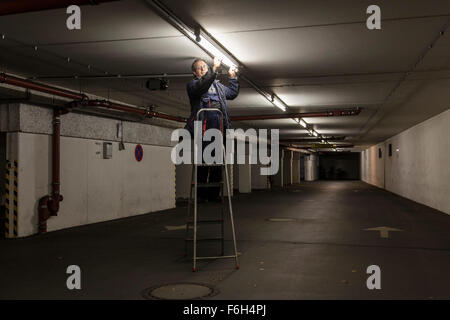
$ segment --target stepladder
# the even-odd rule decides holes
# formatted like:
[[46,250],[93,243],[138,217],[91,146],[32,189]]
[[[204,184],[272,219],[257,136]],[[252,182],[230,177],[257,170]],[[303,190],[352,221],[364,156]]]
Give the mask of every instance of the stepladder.
[[[230,177],[226,161],[224,139],[222,138],[220,143],[221,147],[221,163],[212,162],[208,163],[203,161],[200,163],[194,162],[192,166],[192,171],[186,223],[185,250],[185,255],[187,255],[188,249],[188,244],[192,241],[193,248],[192,253],[193,265],[192,269],[194,272],[198,271],[198,261],[212,259],[234,259],[236,269],[239,269],[239,264],[234,220],[231,197]],[[219,189],[219,197],[214,204],[201,204],[202,208],[202,215],[199,217],[199,187],[206,191],[209,187]],[[220,255],[198,256],[199,244],[204,242],[216,243],[220,243]],[[231,227],[231,232],[233,248],[233,254],[225,255],[225,217],[229,218],[229,224]],[[219,235],[212,235],[205,236],[199,235],[198,230],[200,226],[212,225],[216,225],[220,227]],[[217,112],[220,116],[220,128],[223,128],[223,114],[221,110],[217,108],[203,108],[198,111],[196,117],[197,121],[202,112]],[[198,152],[197,148],[202,148],[202,146],[194,146],[194,152]],[[202,181],[199,182],[199,170],[202,174]],[[218,171],[222,173],[217,175]]]

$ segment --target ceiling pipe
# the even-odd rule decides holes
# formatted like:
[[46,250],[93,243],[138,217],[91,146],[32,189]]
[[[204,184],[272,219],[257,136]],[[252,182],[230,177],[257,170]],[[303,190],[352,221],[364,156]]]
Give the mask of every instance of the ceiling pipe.
[[155,79],[164,78],[174,78],[193,77],[192,73],[179,73],[177,74],[137,74],[123,75],[119,74],[115,75],[87,75],[81,76],[77,75],[67,76],[36,76],[29,78],[35,80],[68,80],[72,79],[77,80],[102,79],[138,79],[142,78],[149,79],[157,78]]
[[39,233],[47,233],[47,220],[52,216],[57,216],[60,202],[63,201],[63,197],[60,193],[60,141],[61,125],[60,116],[69,112],[67,109],[54,108],[53,115],[53,124],[52,147],[52,191],[50,195],[43,196],[39,201],[38,212],[39,226],[38,224]]
[[343,148],[352,148],[355,146],[352,144],[343,145],[331,144],[323,144],[317,145],[311,144],[308,145],[304,144],[290,144],[300,148],[306,148],[316,150],[326,149]]
[[151,118],[158,118],[180,122],[186,122],[186,118],[166,114],[153,111],[149,108],[146,109],[134,107],[117,103],[110,102],[105,100],[90,100],[86,94],[80,93],[76,93],[71,91],[37,83],[3,73],[0,73],[0,83],[3,83],[19,87],[33,90],[69,99],[74,101],[68,105],[74,107],[80,104],[83,106],[100,107],[138,114]]
[[318,117],[325,117],[348,116],[352,116],[357,115],[361,112],[361,108],[354,108],[352,109],[339,109],[327,111],[319,112],[294,113],[284,114],[255,115],[241,116],[231,116],[229,120],[236,121],[261,120],[278,119],[295,118]]
[[71,5],[96,5],[107,2],[120,1],[118,0],[41,0],[37,1],[23,0],[5,0],[0,2],[0,16],[23,13],[40,11],[54,9],[66,8]]
[[17,86],[22,88],[29,89],[45,93],[74,100],[82,100],[87,98],[87,96],[80,94],[67,90],[61,89],[46,85],[36,83],[23,79],[10,75],[4,73],[0,73],[0,83],[5,83],[10,85]]
[[146,117],[151,118],[155,117],[158,118],[186,123],[187,119],[182,117],[156,112],[151,110],[151,108],[144,109],[132,107],[125,105],[110,102],[106,100],[89,100],[84,102],[81,102],[81,106],[88,106],[101,107],[116,110],[133,113],[139,114]]
[[337,136],[339,137],[333,136],[329,136],[331,137],[321,138],[292,138],[280,139],[280,142],[292,143],[299,142],[305,143],[306,142],[321,142],[322,140],[333,141],[338,141],[345,140],[346,137],[344,136]]
[[[89,100],[88,96],[83,93],[79,93],[46,85],[33,82],[29,80],[22,79],[5,73],[0,73],[0,83],[3,83],[23,88],[37,91],[73,100],[73,104],[68,104],[72,107],[79,105],[93,107],[100,107],[132,113],[139,114],[146,117],[153,118],[158,118],[180,122],[186,122],[187,119],[182,117],[156,112],[149,108],[145,109],[112,102],[105,100]],[[294,118],[319,117],[344,116],[351,116],[358,115],[362,108],[354,108],[352,109],[340,109],[320,112],[298,113],[260,115],[238,116],[231,116],[230,120],[235,121],[260,120]]]

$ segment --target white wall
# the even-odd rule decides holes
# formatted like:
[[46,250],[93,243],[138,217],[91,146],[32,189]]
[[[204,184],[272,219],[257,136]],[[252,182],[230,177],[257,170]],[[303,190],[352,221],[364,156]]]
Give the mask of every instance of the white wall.
[[[450,109],[407,130],[387,140],[383,143],[372,147],[364,151],[361,158],[361,164],[362,180],[366,182],[380,187],[384,184],[387,190],[446,213],[450,215]],[[378,158],[378,146],[384,147],[382,162]],[[388,156],[388,144],[392,144],[392,157]]]
[[[113,150],[112,159],[103,159],[103,141],[79,138],[61,137],[61,193],[64,197],[58,215],[49,219],[47,225],[48,231],[147,213],[175,207],[175,168],[170,159],[171,147],[143,145],[144,155],[141,162],[136,161],[134,154],[136,144],[125,142],[125,150],[119,151],[117,142],[112,142]],[[19,236],[26,236],[36,233],[38,221],[37,204],[39,199],[51,192],[51,136],[42,134],[9,133],[18,137],[19,187]]]
[[[361,180],[365,182],[376,186],[380,188],[385,188],[385,174],[384,170],[385,166],[385,159],[387,155],[386,152],[385,144],[384,142],[369,148],[361,153]],[[380,159],[378,153],[381,148],[382,156]]]

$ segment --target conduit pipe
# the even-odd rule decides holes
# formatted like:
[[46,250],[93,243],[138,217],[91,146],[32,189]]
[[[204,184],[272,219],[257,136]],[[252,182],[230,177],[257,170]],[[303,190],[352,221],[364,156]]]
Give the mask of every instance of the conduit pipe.
[[170,115],[153,111],[149,109],[143,109],[117,103],[113,103],[105,100],[89,100],[88,96],[84,94],[58,88],[47,85],[37,83],[29,80],[23,79],[10,75],[4,73],[0,73],[0,83],[3,83],[19,87],[33,90],[57,96],[74,100],[74,102],[69,104],[69,106],[77,106],[79,103],[83,106],[92,106],[101,107],[138,114],[152,118],[152,117],[181,122],[186,122],[186,118]]
[[38,214],[39,220],[39,233],[43,233],[47,232],[47,220],[52,216],[57,216],[60,202],[63,201],[63,197],[60,193],[60,122],[60,116],[69,112],[67,109],[54,108],[53,115],[53,125],[52,148],[52,193],[43,197],[39,200]]
[[[79,101],[82,106],[94,106],[107,108],[126,112],[135,113],[152,118],[152,117],[181,122],[186,122],[186,118],[166,114],[153,111],[149,109],[138,108],[117,103],[113,103],[105,100],[91,100],[84,94],[58,88],[47,85],[36,83],[29,80],[23,79],[10,75],[4,73],[0,73],[0,83],[4,83],[45,93],[74,100],[76,106]],[[361,108],[355,108],[351,109],[339,109],[328,111],[300,113],[279,114],[259,115],[237,116],[231,116],[230,120],[235,121],[260,120],[294,118],[319,117],[344,116],[350,116],[357,115],[361,112]]]
[[23,13],[53,9],[66,8],[71,5],[96,5],[107,2],[119,1],[117,0],[41,0],[37,1],[25,0],[4,0],[0,2],[0,16],[7,15]]
[[142,109],[116,103],[113,103],[106,100],[90,100],[81,102],[81,106],[91,106],[100,107],[127,112],[136,113],[149,118],[153,118],[153,117],[185,123],[187,119],[182,117],[170,115],[153,111],[149,108],[150,109]]
[[307,138],[309,137],[301,138],[290,138],[280,139],[280,142],[290,143],[301,142],[321,142],[322,140],[333,141],[338,141],[345,140],[346,137],[344,136],[329,136],[331,137],[321,138]]
[[231,116],[229,120],[236,121],[259,120],[277,119],[296,118],[317,117],[321,117],[350,116],[357,115],[361,112],[361,108],[355,108],[351,109],[339,109],[327,111],[319,112],[296,113],[282,114],[257,115],[239,116]]

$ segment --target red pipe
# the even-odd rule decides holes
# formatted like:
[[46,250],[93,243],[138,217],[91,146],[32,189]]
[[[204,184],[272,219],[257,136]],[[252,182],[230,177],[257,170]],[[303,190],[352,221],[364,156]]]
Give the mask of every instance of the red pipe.
[[60,116],[69,112],[66,110],[55,108],[53,114],[53,125],[52,148],[52,193],[43,197],[39,200],[38,214],[39,218],[39,233],[45,233],[47,230],[47,220],[52,216],[57,216],[59,209],[59,203],[63,201],[63,197],[60,193]]
[[0,2],[0,16],[14,14],[46,10],[53,9],[66,8],[71,5],[95,5],[106,2],[119,1],[117,0],[38,0],[4,0]]
[[336,141],[345,140],[346,137],[344,136],[334,137],[336,136],[330,136],[332,137],[320,138],[307,138],[309,137],[301,138],[292,138],[280,139],[280,142],[290,143],[301,142],[320,142],[323,140],[332,141]]
[[[143,115],[150,117],[160,118],[180,122],[186,122],[186,118],[151,111],[111,102],[104,100],[88,100],[88,98],[85,94],[81,94],[70,91],[57,88],[46,85],[40,84],[27,80],[15,77],[4,73],[0,73],[0,83],[4,83],[43,92],[62,97],[68,98],[77,101],[81,101],[82,105],[103,107]],[[350,116],[357,115],[361,112],[361,108],[355,108],[353,109],[342,109],[320,112],[298,113],[259,115],[237,116],[231,116],[230,120],[234,121],[257,120],[295,118],[318,117],[343,116]]]
[[38,91],[71,99],[76,100],[81,100],[85,98],[85,96],[80,94],[75,93],[70,91],[52,87],[46,85],[40,84],[13,76],[4,73],[0,73],[0,83],[4,83],[20,87]]
[[61,97],[72,99],[86,106],[95,106],[108,108],[143,115],[150,117],[160,118],[170,120],[181,122],[186,122],[186,118],[156,112],[152,111],[111,102],[104,100],[89,100],[85,94],[81,94],[67,90],[57,88],[50,86],[37,83],[9,75],[4,73],[0,73],[0,83],[4,83],[24,88],[26,88],[50,94]]
[[156,112],[149,110],[140,109],[120,104],[114,103],[104,100],[90,100],[85,103],[82,103],[82,105],[94,106],[107,108],[122,111],[130,112],[135,113],[146,116],[150,118],[155,117],[174,121],[181,122],[185,122],[188,120],[185,118]]
[[361,112],[361,108],[356,108],[352,109],[341,109],[328,111],[318,112],[296,113],[279,114],[259,115],[237,116],[231,116],[229,120],[235,121],[258,120],[276,119],[295,118],[318,117],[344,116],[350,116],[357,115]]

